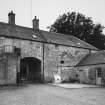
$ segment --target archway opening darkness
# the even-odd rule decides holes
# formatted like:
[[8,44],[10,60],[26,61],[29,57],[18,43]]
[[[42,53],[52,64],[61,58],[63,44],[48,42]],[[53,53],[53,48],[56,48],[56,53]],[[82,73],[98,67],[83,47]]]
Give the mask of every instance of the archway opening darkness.
[[41,75],[41,61],[39,59],[32,57],[27,57],[20,60],[20,81],[24,81],[35,82],[41,82],[42,81],[41,78],[42,80]]

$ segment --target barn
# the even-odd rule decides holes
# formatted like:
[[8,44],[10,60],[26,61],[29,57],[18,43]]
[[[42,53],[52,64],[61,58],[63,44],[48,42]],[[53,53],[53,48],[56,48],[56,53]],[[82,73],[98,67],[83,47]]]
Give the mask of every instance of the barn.
[[8,23],[0,22],[0,83],[1,85],[10,84],[15,84],[27,81],[28,82],[55,82],[57,83],[67,81],[72,81],[76,79],[77,77],[76,69],[78,69],[74,66],[79,63],[87,54],[94,53],[100,50],[91,45],[71,35],[64,35],[62,34],[49,32],[42,30],[39,29],[39,19],[36,18],[36,15],[35,17],[32,22],[33,22],[33,24],[32,28],[21,26],[15,24],[15,12],[14,14],[12,10],[8,15]]

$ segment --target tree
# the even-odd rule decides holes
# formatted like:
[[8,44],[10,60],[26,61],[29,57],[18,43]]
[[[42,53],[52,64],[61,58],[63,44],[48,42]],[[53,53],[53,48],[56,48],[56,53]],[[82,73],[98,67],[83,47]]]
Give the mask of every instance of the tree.
[[102,42],[101,40],[103,36],[102,33],[103,26],[102,28],[101,24],[94,24],[91,18],[90,17],[86,17],[86,16],[80,13],[72,12],[71,13],[69,12],[67,13],[66,13],[58,17],[54,23],[54,25],[53,23],[50,27],[50,31],[53,32],[65,34],[70,35],[72,35],[79,38],[80,39],[85,41],[97,47],[97,48],[103,49],[104,45],[102,48],[99,46],[103,46],[98,44],[100,43],[98,42],[101,42],[102,45]]
[[105,43],[104,45],[105,41],[105,35],[102,34],[103,26],[102,28],[101,24],[97,24],[95,25],[94,26],[93,33],[90,37],[89,35],[89,40],[87,42],[100,49],[105,49]]

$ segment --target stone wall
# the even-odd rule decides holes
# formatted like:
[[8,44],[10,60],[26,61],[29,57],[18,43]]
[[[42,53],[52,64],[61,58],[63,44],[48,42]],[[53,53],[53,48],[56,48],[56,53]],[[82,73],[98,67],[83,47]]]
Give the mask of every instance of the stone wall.
[[[83,67],[79,67],[78,72],[78,76],[80,83],[90,83],[94,82],[92,83],[96,82],[92,80],[91,82],[91,79],[89,77],[89,70],[92,70],[92,67],[86,66],[88,67],[85,66]],[[93,73],[92,72],[92,74],[93,74]]]
[[[61,76],[62,75],[61,79],[64,80],[64,78],[68,79],[71,78],[72,74],[74,73],[74,69],[76,69],[74,67],[85,55],[89,53],[89,50],[79,48],[71,47],[64,46],[51,44],[45,44],[44,47],[45,52],[44,57],[44,70],[45,70],[44,72],[46,81],[53,81],[54,79],[54,74],[57,74]],[[73,73],[71,73],[72,71]]]
[[0,85],[14,84],[16,84],[16,66],[17,68],[16,63],[16,56],[14,56],[14,55],[9,53],[5,53],[5,54],[0,55]]
[[[54,44],[52,44],[44,43],[44,51],[43,50],[43,43],[39,42],[31,41],[27,40],[17,39],[8,38],[0,37],[0,51],[1,53],[2,46],[6,45],[15,46],[21,49],[21,54],[20,59],[27,57],[33,57],[39,59],[41,62],[41,66],[42,74],[43,76],[43,65],[44,67],[44,76],[46,81],[49,82],[54,82],[54,75],[58,75],[61,79],[61,81],[65,81],[65,80],[69,81],[71,79],[76,78],[76,68],[73,67],[86,55],[90,52],[88,49],[77,48],[75,47],[70,47]],[[12,71],[15,72],[14,75],[15,77],[16,71]],[[44,53],[44,57],[43,54],[43,52]],[[44,62],[43,60],[44,58]],[[17,63],[19,64],[19,62]],[[19,67],[19,65],[17,66]],[[11,70],[10,72],[12,72]],[[19,69],[18,70],[19,72]]]
[[21,58],[28,57],[34,57],[39,59],[42,60],[42,52],[43,48],[42,47],[42,43],[33,41],[18,39],[14,39],[1,37],[0,40],[0,46],[7,45],[16,46],[16,47],[21,49]]
[[[15,48],[19,48],[21,53],[18,62],[15,58],[15,60],[15,61],[13,60],[12,61],[12,57],[7,59],[11,61],[10,62],[6,62],[8,66],[8,71],[7,71],[8,73],[5,72],[5,74],[9,76],[8,79],[10,81],[5,81],[3,82],[7,84],[8,83],[9,85],[11,80],[11,83],[16,83],[16,79],[17,75],[16,77],[17,72],[19,72],[20,66],[19,66],[20,62],[21,59],[27,57],[33,57],[39,59],[41,62],[41,69],[42,71],[41,72],[43,76],[43,44],[39,42],[32,41],[19,39],[14,39],[10,38],[0,37],[0,54],[4,53],[2,51],[4,50],[4,46],[16,46],[14,47],[13,48],[17,47]],[[14,66],[9,66],[11,64]],[[3,81],[2,77],[2,75],[0,80],[2,79]],[[15,63],[15,62],[16,61],[16,63],[16,64],[12,64]],[[17,67],[19,68],[16,68],[16,71],[15,68],[16,67]],[[1,68],[1,72],[3,71]],[[10,79],[10,75],[12,75],[11,77]],[[13,53],[12,51],[11,53]],[[5,70],[7,70],[6,68]]]
[[[101,64],[99,65],[94,65],[79,67],[78,70],[80,72],[78,72],[80,83],[82,83],[93,84],[105,86],[105,64]],[[101,68],[102,72],[101,79],[100,83],[98,84],[97,79],[98,81],[97,73],[96,72],[97,68]]]

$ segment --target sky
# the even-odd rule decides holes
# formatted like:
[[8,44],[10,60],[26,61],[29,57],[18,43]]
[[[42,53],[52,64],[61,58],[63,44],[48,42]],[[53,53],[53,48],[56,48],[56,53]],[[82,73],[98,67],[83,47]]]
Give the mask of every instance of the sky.
[[[73,11],[81,13],[87,16],[88,17],[92,17],[93,22],[97,24],[97,23],[101,23],[104,27],[105,25],[105,0],[0,0],[0,22],[8,22],[8,14],[12,9],[16,16],[16,22],[14,22],[18,25],[28,27],[32,27],[32,20],[36,15],[39,20],[39,25],[40,29],[48,31],[47,27],[54,23],[58,16],[68,12],[72,12]],[[103,33],[105,33],[105,28],[104,31]]]

